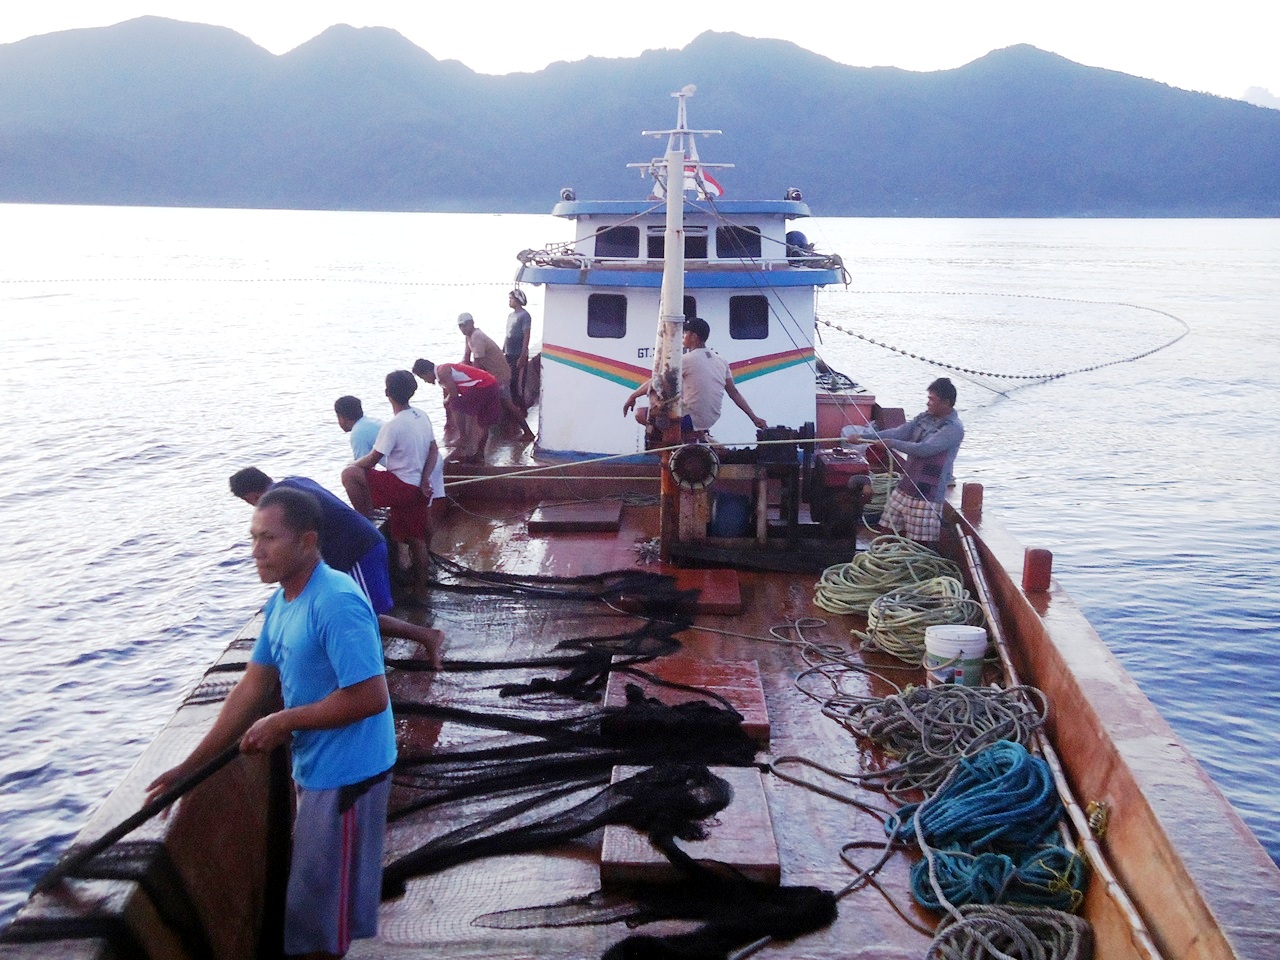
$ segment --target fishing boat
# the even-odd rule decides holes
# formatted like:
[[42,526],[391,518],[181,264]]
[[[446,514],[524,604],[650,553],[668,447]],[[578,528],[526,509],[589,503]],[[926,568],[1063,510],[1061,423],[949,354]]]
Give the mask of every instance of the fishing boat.
[[[730,201],[695,143],[709,132],[688,127],[685,88],[662,156],[638,165],[649,187],[641,200],[580,200],[567,187],[553,213],[574,224],[572,240],[521,252],[517,283],[545,290],[539,433],[534,455],[507,446],[496,464],[457,468],[433,543],[441,564],[429,603],[402,606],[396,614],[440,628],[449,637],[444,672],[423,669],[426,652],[400,640],[385,649],[401,753],[386,840],[386,892],[378,938],[353,944],[351,957],[640,957],[699,936],[697,955],[898,958],[942,956],[942,932],[974,921],[992,956],[1271,960],[1280,954],[1280,871],[1059,585],[1044,551],[1026,550],[990,514],[978,485],[961,483],[947,498],[939,560],[956,571],[991,645],[978,686],[943,682],[947,662],[911,662],[862,640],[873,628],[871,609],[834,614],[813,605],[824,570],[881,548],[862,522],[875,475],[893,467],[848,442],[845,427],[876,428],[903,421],[902,412],[820,366],[814,348],[814,291],[845,279],[839,257],[815,253],[799,228],[810,212],[797,188],[775,201]],[[215,718],[261,627],[261,612],[247,623],[0,938],[0,957],[236,958],[277,954],[289,847],[290,791],[287,757],[227,757],[163,817],[136,818],[150,780],[187,755]],[[925,906],[911,892],[922,871],[937,894],[937,850],[913,842],[886,773],[901,766],[892,746],[866,740],[856,718],[917,696],[1010,698],[1031,718],[1019,743],[1051,788],[1058,844],[1081,874],[1051,878],[1065,908],[1006,916],[1044,939],[1021,947],[981,909]],[[680,329],[696,315],[769,428],[759,431],[739,409],[726,408],[711,443],[684,436],[679,405]],[[623,812],[674,783],[721,799],[659,843]],[[652,380],[646,425],[621,414],[627,396]],[[953,782],[949,772],[940,784],[905,787],[907,803],[929,803]],[[666,725],[658,738],[631,707],[655,711]],[[642,778],[675,755],[679,772],[661,781]],[[700,749],[728,744],[717,763],[689,761]]]

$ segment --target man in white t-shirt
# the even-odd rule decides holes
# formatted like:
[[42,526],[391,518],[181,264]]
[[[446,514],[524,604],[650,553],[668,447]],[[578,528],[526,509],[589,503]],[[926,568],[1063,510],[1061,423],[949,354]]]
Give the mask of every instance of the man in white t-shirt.
[[[681,363],[681,407],[687,422],[685,432],[688,439],[705,439],[721,414],[722,399],[727,394],[759,429],[765,429],[768,422],[756,415],[735,385],[729,365],[721,356],[705,345],[711,329],[705,320],[695,317],[684,321],[683,346],[685,351]],[[624,404],[624,415],[634,407],[637,399],[649,391],[652,381],[648,379],[632,393]],[[647,408],[636,410],[636,421],[647,423]]]
[[[369,517],[375,506],[390,508],[388,530],[392,539],[408,544],[412,558],[415,588],[421,595],[429,583],[431,526],[429,509],[433,497],[443,494],[442,467],[431,421],[426,413],[411,406],[409,402],[417,388],[416,378],[409,370],[396,370],[386,376],[386,394],[395,415],[381,427],[370,453],[354,461],[342,472],[342,481],[354,509]],[[374,469],[383,462],[385,470]]]

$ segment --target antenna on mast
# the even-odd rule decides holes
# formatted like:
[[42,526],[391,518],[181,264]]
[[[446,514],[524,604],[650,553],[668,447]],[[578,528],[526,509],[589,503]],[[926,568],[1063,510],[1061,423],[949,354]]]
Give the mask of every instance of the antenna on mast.
[[733,163],[704,163],[699,159],[696,147],[696,137],[722,134],[720,130],[693,130],[688,127],[687,114],[687,100],[697,92],[696,85],[688,84],[672,95],[678,102],[676,127],[666,130],[642,131],[642,136],[667,137],[667,150],[664,156],[654,158],[647,163],[630,163],[628,167],[638,169],[652,177],[654,183],[653,198],[664,199],[671,181],[666,158],[674,152],[684,157],[684,168],[678,191],[682,197],[685,190],[695,190],[698,198],[703,200],[721,196],[724,190],[707,170],[733,168]]

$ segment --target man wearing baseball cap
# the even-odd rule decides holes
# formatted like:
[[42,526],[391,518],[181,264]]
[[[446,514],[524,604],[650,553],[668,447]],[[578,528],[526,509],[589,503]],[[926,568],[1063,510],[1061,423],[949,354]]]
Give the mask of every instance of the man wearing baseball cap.
[[521,429],[521,441],[528,442],[536,438],[526,421],[524,412],[513,401],[511,386],[512,382],[512,368],[494,340],[476,327],[473,316],[465,311],[458,316],[457,323],[467,345],[462,364],[469,364],[493,374],[498,383],[498,393],[507,418]]
[[[759,429],[765,429],[768,422],[754,414],[749,404],[736,387],[729,365],[719,354],[705,345],[710,333],[709,324],[702,318],[694,317],[685,319],[683,339],[684,354],[681,365],[681,404],[684,415],[691,421],[690,428],[694,439],[705,439],[721,414],[722,399],[727,394]],[[631,411],[639,397],[649,392],[652,380],[648,380],[636,389],[624,404],[624,415]],[[636,411],[636,419],[642,423],[647,422],[647,407]]]

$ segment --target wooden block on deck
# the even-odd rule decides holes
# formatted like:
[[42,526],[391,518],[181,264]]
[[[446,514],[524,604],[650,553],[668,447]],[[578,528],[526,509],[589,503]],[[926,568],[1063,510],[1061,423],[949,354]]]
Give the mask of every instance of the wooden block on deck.
[[697,613],[731,615],[740,613],[744,610],[737,570],[728,569],[692,569],[677,568],[663,571],[675,575],[678,590],[689,590],[696,589],[700,591],[696,609]]
[[[643,669],[663,680],[713,692],[725,698],[743,717],[743,729],[756,742],[767,748],[770,736],[770,724],[758,664],[754,661],[706,661],[683,655],[663,657],[647,665]],[[606,687],[605,706],[620,707],[626,704],[626,686],[633,683],[640,687],[646,696],[670,705],[696,700],[707,700],[694,692],[655,685],[628,674],[611,673]]]
[[594,502],[590,503],[538,506],[527,521],[529,534],[540,534],[562,532],[616,532],[620,529],[622,504],[617,502]]
[[[712,767],[711,772],[730,783],[734,796],[729,806],[707,823],[707,838],[701,841],[677,841],[691,857],[729,864],[747,876],[761,882],[776,884],[780,882],[780,859],[760,773],[756,768]],[[601,883],[661,883],[678,881],[683,877],[642,833],[627,825],[609,825],[604,829],[600,870]],[[614,782],[635,774],[642,768],[617,766],[612,773]]]

